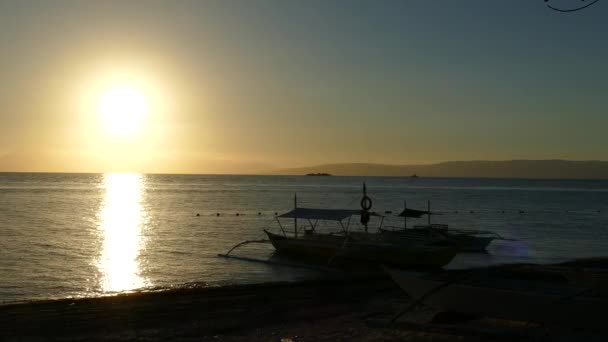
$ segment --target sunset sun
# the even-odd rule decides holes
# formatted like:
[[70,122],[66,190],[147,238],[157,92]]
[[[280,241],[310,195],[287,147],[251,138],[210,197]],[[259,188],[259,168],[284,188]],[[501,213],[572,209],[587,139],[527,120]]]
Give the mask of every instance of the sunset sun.
[[128,85],[120,85],[109,88],[100,96],[97,108],[105,127],[110,133],[121,136],[131,136],[137,133],[141,129],[150,110],[149,105],[149,100],[144,92],[136,87]]

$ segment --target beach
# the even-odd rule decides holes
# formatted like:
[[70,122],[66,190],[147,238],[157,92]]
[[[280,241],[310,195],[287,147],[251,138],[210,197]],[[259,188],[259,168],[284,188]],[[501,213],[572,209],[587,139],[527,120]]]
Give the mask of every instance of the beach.
[[412,301],[387,277],[347,277],[294,282],[286,282],[218,287],[197,287],[153,292],[124,294],[108,297],[54,300],[4,305],[0,307],[0,335],[3,341],[85,340],[90,341],[104,340],[121,341],[141,340],[146,341],[176,340],[193,341],[424,341],[432,340],[452,341],[493,341],[543,339],[576,340],[581,338],[600,341],[606,335],[581,331],[559,331],[531,323],[482,319],[471,322],[462,322],[447,319],[429,321],[437,313],[425,308],[417,308],[395,323],[388,323],[392,317]]
[[0,334],[6,340],[43,340],[47,339],[88,340],[202,340],[237,340],[270,341],[285,338],[302,341],[348,339],[369,334],[364,323],[366,318],[380,317],[395,311],[397,305],[406,302],[407,298],[390,280],[384,278],[358,279],[349,278],[288,283],[279,283],[171,290],[152,293],[136,293],[97,298],[55,300],[6,305],[0,307]]

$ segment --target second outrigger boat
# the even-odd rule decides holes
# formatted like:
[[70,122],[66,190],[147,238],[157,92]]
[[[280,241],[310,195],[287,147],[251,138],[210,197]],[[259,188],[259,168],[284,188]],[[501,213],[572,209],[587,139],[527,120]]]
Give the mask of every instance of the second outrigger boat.
[[[405,201],[404,204],[404,210],[397,216],[404,217],[404,226],[401,228],[392,227],[392,229],[379,228],[380,232],[384,234],[387,238],[392,240],[413,241],[424,241],[431,242],[444,241],[455,244],[461,251],[470,252],[485,252],[488,245],[494,240],[507,240],[498,234],[491,231],[481,230],[448,229],[448,224],[431,224],[430,219],[435,213],[430,211],[430,201],[426,211],[407,208]],[[425,215],[428,217],[428,225],[416,225],[411,228],[407,228],[407,218],[420,218]]]
[[[442,311],[511,320],[535,322],[565,327],[588,328],[595,330],[606,330],[605,308],[608,304],[608,293],[606,289],[606,268],[594,267],[586,268],[579,265],[590,264],[587,260],[552,265],[514,264],[459,271],[448,271],[428,273],[415,272],[386,267],[385,269],[398,285],[414,299],[414,303],[421,304]],[[393,320],[415,307],[411,305],[396,316]],[[596,263],[606,263],[606,258],[599,258]]]

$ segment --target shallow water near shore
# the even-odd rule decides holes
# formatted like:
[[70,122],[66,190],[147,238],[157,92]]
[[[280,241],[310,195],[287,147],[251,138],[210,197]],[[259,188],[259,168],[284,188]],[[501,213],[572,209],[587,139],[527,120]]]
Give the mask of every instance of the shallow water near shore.
[[[313,271],[218,258],[217,253],[223,253],[239,241],[264,238],[262,228],[275,227],[274,214],[292,209],[294,193],[298,195],[298,205],[304,207],[341,208],[358,208],[361,195],[361,183],[365,181],[376,212],[392,211],[384,221],[385,225],[403,226],[403,219],[392,217],[399,212],[405,199],[411,208],[426,209],[427,200],[431,200],[432,210],[442,214],[432,217],[434,223],[448,223],[450,227],[491,230],[519,241],[498,241],[489,246],[489,254],[463,254],[454,259],[448,268],[459,268],[509,262],[556,262],[574,258],[605,255],[608,245],[608,180],[446,179],[395,177],[366,177],[244,176],[105,174],[56,174],[0,173],[0,302],[80,296],[96,296],[144,288],[171,288],[193,283],[214,285],[307,279],[318,275]],[[244,247],[237,254],[267,259],[272,253],[272,246],[256,244]],[[427,219],[409,220],[408,224],[425,223]],[[355,230],[361,226],[353,219]]]

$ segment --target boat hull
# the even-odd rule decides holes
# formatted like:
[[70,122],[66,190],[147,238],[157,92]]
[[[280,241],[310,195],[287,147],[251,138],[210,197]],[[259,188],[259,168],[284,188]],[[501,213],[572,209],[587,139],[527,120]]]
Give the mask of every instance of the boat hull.
[[438,268],[447,264],[454,258],[458,251],[455,247],[448,246],[430,246],[418,244],[403,245],[374,241],[367,241],[363,239],[355,239],[348,237],[335,235],[321,234],[297,238],[283,236],[265,231],[274,247],[277,251],[317,257],[332,258],[339,258],[368,261],[376,263],[425,268]]
[[491,242],[496,238],[492,237],[486,237],[472,236],[461,234],[449,234],[448,239],[454,242],[462,251],[469,252],[486,252],[486,249]]
[[392,230],[380,229],[381,233],[387,238],[391,240],[409,240],[420,241],[428,243],[452,243],[462,251],[465,252],[486,252],[487,246],[496,238],[492,237],[475,236],[464,234],[455,234],[448,232],[439,232],[432,229],[420,228],[410,228],[412,229],[400,230]]
[[[508,279],[494,279],[494,285],[488,285],[487,279],[476,284],[474,280],[449,281],[433,279],[421,273],[385,268],[398,285],[415,300],[423,298],[422,302],[426,305],[439,310],[506,319],[583,328],[606,329],[605,308],[608,304],[608,298],[588,295],[584,288],[574,287],[566,283],[558,283]],[[514,288],[513,284],[519,284]]]

